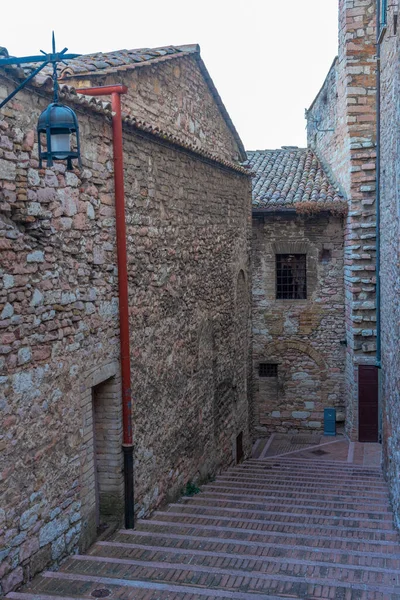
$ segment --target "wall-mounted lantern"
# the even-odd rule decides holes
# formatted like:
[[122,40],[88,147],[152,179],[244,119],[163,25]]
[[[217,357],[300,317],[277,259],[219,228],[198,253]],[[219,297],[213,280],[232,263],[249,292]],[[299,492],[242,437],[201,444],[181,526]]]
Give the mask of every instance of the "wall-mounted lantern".
[[47,166],[52,166],[54,160],[65,160],[67,164],[67,169],[72,170],[72,160],[77,159],[80,167],[81,165],[79,131],[78,121],[74,112],[70,107],[60,104],[58,100],[58,94],[57,63],[78,57],[77,54],[66,54],[67,48],[58,53],[55,49],[55,40],[53,31],[52,42],[52,53],[48,54],[41,51],[43,55],[18,58],[0,58],[0,67],[19,64],[41,62],[40,66],[35,70],[4,100],[0,104],[0,109],[11,99],[48,64],[53,64],[53,80],[54,100],[42,113],[39,118],[37,127],[39,158],[39,166],[42,167],[42,163],[46,160]]
[[[51,103],[42,113],[39,118],[37,128],[38,137],[39,165],[41,169],[43,160],[47,161],[47,166],[53,166],[53,160],[67,160],[67,169],[72,170],[72,159],[77,159],[81,167],[80,151],[79,130],[77,119],[73,110],[67,106],[57,103]],[[72,135],[75,134],[75,144],[72,143]],[[45,135],[45,145],[42,139]]]

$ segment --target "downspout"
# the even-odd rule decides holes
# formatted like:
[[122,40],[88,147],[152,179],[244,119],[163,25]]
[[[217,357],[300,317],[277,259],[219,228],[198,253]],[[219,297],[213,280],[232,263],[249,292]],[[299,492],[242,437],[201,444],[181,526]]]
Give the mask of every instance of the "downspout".
[[130,343],[129,320],[128,287],[127,257],[124,186],[123,151],[121,101],[120,96],[129,90],[125,85],[116,85],[77,89],[77,93],[89,96],[102,96],[111,94],[112,116],[114,175],[116,223],[118,274],[119,306],[120,350],[122,393],[123,439],[122,447],[124,458],[125,508],[125,529],[134,529],[134,491],[133,458],[132,409],[131,375],[130,368]]
[[[381,290],[380,267],[381,263],[380,240],[380,194],[381,154],[381,46],[379,36],[377,42],[376,102],[376,204],[376,365],[378,369],[378,441],[382,443],[382,410],[381,353]],[[377,22],[379,23],[379,13]],[[379,26],[378,28],[378,37],[379,35]]]

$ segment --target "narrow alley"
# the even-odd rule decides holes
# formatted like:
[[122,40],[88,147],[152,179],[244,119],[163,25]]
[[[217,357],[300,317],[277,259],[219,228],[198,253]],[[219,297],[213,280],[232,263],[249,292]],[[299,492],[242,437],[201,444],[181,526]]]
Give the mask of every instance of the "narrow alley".
[[374,444],[350,443],[341,436],[336,439],[305,435],[289,436],[276,434],[255,444],[252,459],[232,468],[201,488],[201,492],[191,497],[186,497],[155,513],[151,519],[138,521],[136,530],[119,530],[107,539],[94,544],[87,555],[75,555],[66,560],[59,571],[45,571],[19,592],[11,592],[5,597],[16,600],[80,600],[94,598],[164,600],[226,599],[239,600],[269,600],[287,598],[311,599],[324,598],[351,600],[394,600],[400,598],[400,550],[398,534],[393,527],[387,488],[380,469],[380,445]]

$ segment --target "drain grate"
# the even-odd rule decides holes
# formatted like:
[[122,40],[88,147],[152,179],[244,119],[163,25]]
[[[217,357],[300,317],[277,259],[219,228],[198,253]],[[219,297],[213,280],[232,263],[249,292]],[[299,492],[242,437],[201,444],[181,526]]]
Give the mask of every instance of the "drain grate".
[[311,452],[311,453],[315,455],[320,456],[327,454],[329,454],[325,451],[320,449],[318,449]]
[[106,588],[101,588],[94,590],[90,595],[96,598],[103,598],[107,597],[111,595],[111,590],[110,590]]

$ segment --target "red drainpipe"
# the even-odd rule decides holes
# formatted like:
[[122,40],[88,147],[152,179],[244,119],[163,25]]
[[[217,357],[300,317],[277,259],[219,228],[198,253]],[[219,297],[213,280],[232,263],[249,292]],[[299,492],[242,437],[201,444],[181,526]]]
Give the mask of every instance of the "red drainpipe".
[[133,459],[132,410],[132,400],[130,362],[130,340],[129,325],[127,255],[125,211],[124,186],[123,153],[121,104],[120,96],[128,92],[128,88],[123,85],[116,85],[77,89],[77,93],[89,96],[98,96],[111,95],[112,114],[114,172],[116,224],[118,275],[119,301],[120,339],[120,352],[122,391],[123,439],[125,494],[125,528],[134,529],[134,492]]

